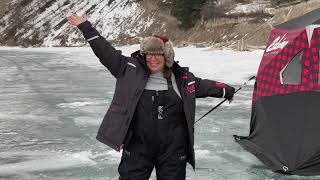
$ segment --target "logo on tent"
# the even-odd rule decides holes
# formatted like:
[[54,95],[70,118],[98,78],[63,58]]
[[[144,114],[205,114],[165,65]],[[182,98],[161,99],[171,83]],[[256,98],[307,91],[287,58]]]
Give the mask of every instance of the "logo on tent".
[[282,49],[287,45],[289,41],[287,40],[286,39],[286,35],[285,33],[282,37],[280,36],[275,39],[270,45],[271,46],[267,47],[266,52],[270,52],[275,50]]

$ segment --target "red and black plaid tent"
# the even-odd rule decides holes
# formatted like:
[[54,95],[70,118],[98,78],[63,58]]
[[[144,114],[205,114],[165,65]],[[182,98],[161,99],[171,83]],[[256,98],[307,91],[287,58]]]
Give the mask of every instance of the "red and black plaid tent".
[[248,137],[235,136],[236,141],[240,143],[240,145],[253,154],[274,171],[279,173],[303,175],[320,175],[320,73],[319,69],[320,39],[320,8],[309,13],[279,25],[272,30],[256,77],[256,81],[253,94],[250,133]]

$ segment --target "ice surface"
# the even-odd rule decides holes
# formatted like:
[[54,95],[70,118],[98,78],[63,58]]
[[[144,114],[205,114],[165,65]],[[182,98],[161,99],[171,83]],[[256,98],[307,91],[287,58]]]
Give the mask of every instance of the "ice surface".
[[[115,84],[115,80],[111,75],[100,63],[89,48],[29,48],[25,49],[17,48],[0,48],[0,99],[1,103],[0,110],[0,179],[49,179],[60,180],[69,179],[73,180],[92,179],[117,179],[117,168],[122,152],[117,152],[100,143],[95,139],[96,133],[111,101]],[[217,180],[233,179],[237,180],[276,179],[288,179],[287,176],[273,173],[252,155],[241,148],[233,139],[232,134],[247,135],[249,131],[252,88],[252,82],[235,96],[234,102],[230,104],[226,103],[204,118],[195,125],[196,172],[188,165],[187,172],[187,179],[206,180],[212,179]],[[231,50],[211,50],[207,48],[200,48],[188,47],[186,48],[176,48],[176,58],[182,66],[189,66],[191,71],[197,76],[225,82],[238,87],[252,75],[256,73],[263,51],[259,50],[250,52],[238,52]],[[222,100],[215,98],[197,99],[196,119],[205,113]],[[139,48],[139,45],[120,47],[124,54],[128,55]],[[311,179],[308,177],[290,176],[290,179]],[[151,179],[155,179],[155,173],[153,173]]]
[[95,161],[90,159],[91,153],[86,151],[82,152],[74,153],[65,153],[59,152],[55,153],[51,152],[29,152],[20,151],[16,152],[10,152],[0,153],[1,159],[6,159],[7,162],[0,164],[0,175],[9,175],[18,173],[29,172],[34,172],[49,171],[72,168],[82,166],[89,166],[96,165]]

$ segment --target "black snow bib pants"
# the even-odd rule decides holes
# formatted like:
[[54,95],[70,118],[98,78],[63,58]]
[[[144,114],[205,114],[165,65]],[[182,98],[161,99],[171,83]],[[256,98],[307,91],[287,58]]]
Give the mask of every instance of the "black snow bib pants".
[[142,95],[136,108],[132,123],[131,123],[129,131],[125,140],[123,152],[120,164],[118,170],[120,175],[119,180],[148,180],[154,167],[156,168],[156,172],[157,180],[184,180],[186,175],[186,166],[188,151],[188,140],[187,127],[184,113],[182,100],[174,90],[170,81],[168,81],[168,90],[163,91],[145,90]]

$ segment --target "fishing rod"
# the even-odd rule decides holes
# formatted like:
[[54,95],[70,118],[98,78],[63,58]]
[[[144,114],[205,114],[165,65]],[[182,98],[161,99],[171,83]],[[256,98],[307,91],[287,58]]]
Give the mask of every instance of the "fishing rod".
[[[195,124],[199,121],[204,117],[214,110],[226,101],[227,100],[226,98],[218,104],[205,114],[195,122]],[[247,83],[256,78],[257,77],[253,76],[251,77],[240,87],[236,90],[234,94],[236,94],[236,93],[247,85]]]

